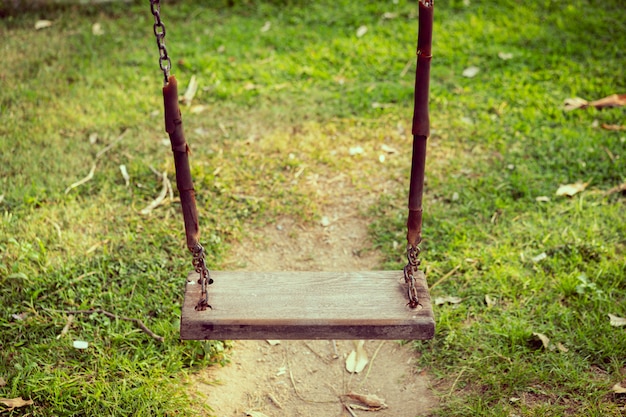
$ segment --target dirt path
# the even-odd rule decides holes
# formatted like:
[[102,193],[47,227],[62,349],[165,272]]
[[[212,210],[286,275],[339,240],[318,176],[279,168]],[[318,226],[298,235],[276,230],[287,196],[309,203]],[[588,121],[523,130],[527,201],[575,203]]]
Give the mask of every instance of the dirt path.
[[[310,341],[235,341],[231,354],[231,362],[225,367],[214,366],[193,376],[198,397],[211,406],[216,417],[246,416],[261,417],[296,416],[309,417],[350,417],[368,415],[379,417],[403,417],[426,416],[438,403],[430,389],[428,376],[415,366],[416,353],[408,346],[395,341],[365,341],[364,346],[369,362],[362,372],[351,374],[346,369],[346,359],[358,341]],[[367,221],[354,216],[342,217],[331,206],[326,212],[329,221],[322,225],[304,227],[288,219],[284,219],[260,231],[251,239],[254,243],[234,250],[232,269],[257,270],[349,270],[355,268],[366,270],[375,269],[379,263],[375,253],[365,253],[367,234]],[[374,395],[384,400],[386,407],[374,412],[361,410],[366,404],[346,396],[350,392],[365,395]],[[344,404],[356,404],[352,411],[347,410]],[[368,396],[367,401],[376,403],[376,398]]]

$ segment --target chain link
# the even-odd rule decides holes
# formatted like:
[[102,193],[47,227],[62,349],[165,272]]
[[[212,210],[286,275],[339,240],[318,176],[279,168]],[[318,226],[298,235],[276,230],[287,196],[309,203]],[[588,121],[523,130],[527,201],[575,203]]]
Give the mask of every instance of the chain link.
[[195,270],[200,276],[198,283],[202,285],[201,293],[201,297],[194,310],[201,311],[208,309],[206,308],[212,309],[211,305],[208,302],[208,291],[207,286],[212,284],[213,280],[210,276],[210,272],[206,266],[204,248],[199,243],[192,249],[193,259],[192,263]]
[[418,258],[421,249],[418,246],[408,245],[407,250],[407,264],[404,268],[404,275],[405,281],[408,285],[407,293],[409,301],[407,304],[410,308],[417,308],[419,301],[417,294],[417,289],[415,283],[415,275],[421,262]]
[[160,15],[160,0],[150,0],[151,11],[154,17],[155,21],[153,29],[159,51],[159,66],[164,75],[164,84],[167,84],[172,64],[165,45],[165,40],[166,30]]

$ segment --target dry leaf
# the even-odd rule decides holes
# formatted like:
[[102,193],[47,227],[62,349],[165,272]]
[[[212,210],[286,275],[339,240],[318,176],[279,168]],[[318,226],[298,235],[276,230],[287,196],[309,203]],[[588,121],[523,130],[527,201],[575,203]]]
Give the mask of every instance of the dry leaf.
[[586,108],[589,104],[588,101],[578,97],[573,97],[575,98],[568,98],[564,100],[563,106],[565,111],[570,111],[582,108]]
[[32,405],[35,403],[31,400],[23,400],[21,396],[16,398],[11,399],[5,398],[0,398],[0,403],[10,408],[2,411],[10,411],[16,408],[22,407],[25,406]]
[[92,26],[92,34],[96,36],[101,36],[104,34],[104,30],[102,28],[101,24],[96,22]]
[[130,184],[130,177],[127,170],[126,166],[123,164],[119,166],[119,167],[121,174],[125,182],[125,186],[128,187]]
[[590,102],[589,105],[598,109],[608,107],[615,107],[626,106],[626,94],[617,95],[619,94],[615,94],[608,96],[601,99]]
[[533,331],[532,335],[541,342],[542,347],[545,349],[549,349],[550,341],[548,337],[543,334],[534,332]]
[[586,189],[589,183],[587,182],[585,183],[579,182],[572,184],[562,185],[557,189],[556,194],[558,196],[567,196],[571,197],[580,192]]
[[266,32],[270,30],[271,28],[271,23],[270,21],[266,21],[264,25],[260,30],[262,32]]
[[462,75],[467,78],[472,78],[476,76],[480,71],[479,67],[471,66],[463,70]]
[[367,26],[363,25],[359,27],[356,32],[356,36],[359,38],[363,36],[367,33],[368,29]]
[[398,17],[398,13],[389,12],[385,12],[382,17],[384,19],[393,19]]
[[626,126],[619,125],[613,124],[609,124],[603,123],[601,126],[603,129],[613,131],[617,131],[626,130]]
[[50,27],[52,26],[52,22],[48,20],[38,20],[35,24],[35,30],[39,30]]
[[546,196],[539,196],[534,199],[538,202],[549,202],[550,200],[550,198]]
[[82,350],[87,349],[89,345],[88,342],[84,341],[82,341],[76,340],[78,341],[73,341],[73,346],[75,349],[79,349]]
[[612,387],[612,391],[617,394],[626,394],[626,387],[624,387],[620,384],[622,383],[617,383]]
[[556,346],[558,350],[564,353],[566,353],[570,350],[568,348],[564,346],[561,342],[558,342]]
[[7,384],[5,379],[2,377],[0,377],[0,387],[4,387]]
[[547,254],[544,252],[541,253],[533,257],[532,260],[533,263],[537,263],[548,258]]
[[512,59],[514,55],[511,53],[499,52],[498,55],[499,58],[503,60],[508,60]]
[[490,295],[486,294],[485,297],[485,302],[488,307],[492,307],[496,305],[497,303],[497,299],[491,297]]
[[616,327],[626,326],[626,318],[619,317],[611,314],[608,314],[608,315],[610,319],[610,325]]
[[626,94],[614,94],[603,98],[589,102],[588,101],[578,97],[565,99],[564,102],[564,109],[568,111],[590,107],[594,107],[598,109],[609,107],[613,107],[626,106]]
[[349,396],[348,397],[358,401],[366,405],[371,409],[375,409],[379,410],[388,407],[385,400],[373,394],[366,395],[354,393],[355,392],[351,392],[345,395]]
[[280,340],[266,340],[268,344],[271,344],[269,345],[274,346],[280,344]]
[[435,298],[434,303],[435,301],[435,305],[442,305],[448,303],[453,304],[457,304],[461,303],[463,299],[459,297],[453,296],[448,296],[444,297],[439,297]]
[[191,75],[188,85],[185,92],[180,101],[184,104],[188,106],[190,106],[196,93],[198,89],[198,84],[197,79],[195,75]]
[[381,150],[390,154],[394,154],[398,152],[395,148],[389,146],[384,144],[381,145]]
[[355,346],[355,350],[351,352],[346,360],[346,369],[351,373],[357,373],[362,372],[369,360],[368,361],[367,353],[364,348],[364,339],[359,341],[354,341]]

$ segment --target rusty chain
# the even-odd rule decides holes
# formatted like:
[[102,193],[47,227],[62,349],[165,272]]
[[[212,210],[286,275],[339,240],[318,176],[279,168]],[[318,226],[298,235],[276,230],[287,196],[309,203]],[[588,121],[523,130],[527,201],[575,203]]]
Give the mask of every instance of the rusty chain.
[[166,30],[160,15],[160,0],[150,0],[151,11],[155,21],[153,29],[160,55],[159,60],[159,66],[164,75],[164,84],[167,84],[172,64],[165,45],[165,40]]
[[408,245],[407,250],[407,264],[404,268],[404,273],[405,283],[408,284],[408,288],[407,293],[409,301],[407,305],[411,308],[417,308],[419,302],[415,280],[415,275],[421,262],[418,258],[421,249],[415,245]]
[[212,308],[208,301],[208,285],[212,284],[213,280],[210,276],[210,272],[206,266],[204,248],[198,242],[197,245],[192,249],[193,261],[192,261],[195,271],[199,274],[200,278],[198,282],[202,286],[201,291],[201,297],[194,310],[201,311]]

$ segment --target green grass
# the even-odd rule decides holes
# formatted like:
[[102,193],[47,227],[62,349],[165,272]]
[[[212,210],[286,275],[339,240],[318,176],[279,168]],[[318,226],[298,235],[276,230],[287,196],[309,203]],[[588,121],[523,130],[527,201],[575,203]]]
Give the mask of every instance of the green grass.
[[[608,313],[626,317],[626,224],[624,195],[603,192],[626,181],[626,132],[600,129],[601,124],[625,125],[624,108],[563,112],[562,100],[576,96],[592,99],[626,91],[623,74],[626,16],[621,1],[470,1],[436,2],[431,91],[432,136],[429,142],[422,259],[434,296],[461,296],[461,304],[436,306],[437,332],[434,341],[414,343],[442,401],[435,415],[456,416],[620,416],[626,400],[609,390],[626,372],[626,336],[623,329],[609,326]],[[161,115],[161,80],[148,5],[136,3],[99,6],[58,5],[35,11],[13,12],[1,4],[0,34],[3,40],[0,104],[0,316],[0,397],[33,399],[36,405],[23,409],[32,415],[195,415],[202,406],[187,398],[186,375],[197,367],[225,361],[223,342],[178,342],[177,337],[183,278],[189,268],[177,203],[169,203],[146,216],[138,214],[160,191],[160,180],[150,169],[174,173]],[[209,6],[191,0],[164,4],[162,12],[175,73],[183,87],[194,74],[201,84],[193,104],[206,106],[200,114],[183,107],[202,224],[202,242],[208,249],[210,267],[222,266],[230,244],[244,238],[249,228],[285,215],[312,220],[331,196],[321,195],[306,177],[309,172],[328,179],[345,172],[358,193],[382,193],[366,214],[371,220],[372,245],[383,251],[386,268],[402,266],[413,72],[401,73],[415,52],[417,6],[414,2],[238,2],[233,8],[215,1]],[[67,334],[57,339],[68,318],[64,310],[99,308],[142,320],[166,341],[160,344],[128,322],[99,315],[76,316]],[[93,180],[65,194],[66,187],[87,175],[99,151],[125,131],[125,136],[98,163]],[[588,181],[588,189],[572,198],[554,196],[559,184]],[[382,142],[401,151],[381,164],[376,161]],[[538,348],[533,332],[547,335],[555,349]],[[35,32],[33,23],[42,17],[54,21],[50,28]],[[460,74],[470,64],[481,68],[476,78],[465,78]],[[349,147],[364,146],[363,158],[348,158]],[[125,164],[132,184],[126,188],[118,167]],[[88,351],[74,350],[72,340],[89,341]],[[103,36],[91,34],[95,21],[102,25]],[[354,34],[361,24],[369,28],[361,39]],[[305,166],[307,173],[295,182],[294,173]],[[499,59],[498,52],[513,53],[511,60]]]

